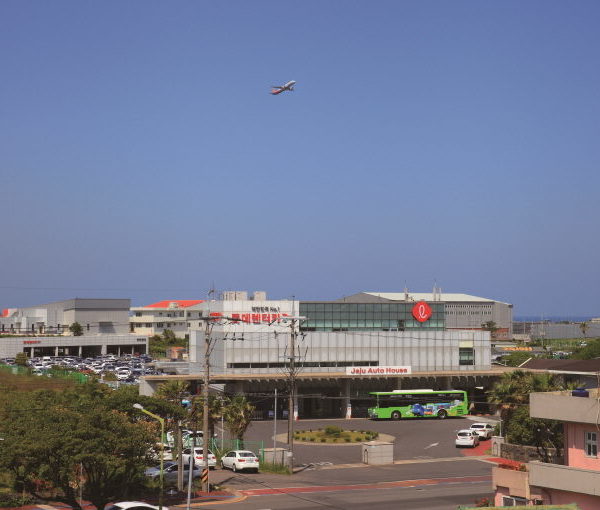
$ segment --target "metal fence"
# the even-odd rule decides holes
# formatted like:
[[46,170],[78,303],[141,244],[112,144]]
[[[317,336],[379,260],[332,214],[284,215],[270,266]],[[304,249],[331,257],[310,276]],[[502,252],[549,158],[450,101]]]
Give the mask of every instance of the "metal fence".
[[264,441],[251,441],[235,439],[231,439],[211,438],[209,449],[213,451],[217,457],[220,457],[229,451],[234,450],[247,450],[251,451],[257,455],[260,462],[264,462]]

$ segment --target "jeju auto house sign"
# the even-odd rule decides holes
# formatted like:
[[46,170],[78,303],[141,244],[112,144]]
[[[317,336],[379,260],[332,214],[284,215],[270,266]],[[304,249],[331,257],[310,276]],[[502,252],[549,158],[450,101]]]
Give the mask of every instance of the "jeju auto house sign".
[[413,306],[412,311],[412,315],[417,321],[422,323],[428,320],[432,315],[432,310],[430,306],[424,301],[419,301]]

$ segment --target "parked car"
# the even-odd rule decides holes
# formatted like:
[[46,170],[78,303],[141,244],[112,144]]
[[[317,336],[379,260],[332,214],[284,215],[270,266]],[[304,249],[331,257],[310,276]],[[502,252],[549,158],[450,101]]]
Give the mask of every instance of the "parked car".
[[[194,450],[194,464],[201,469],[204,465],[204,454],[203,447],[195,447]],[[208,449],[208,465],[210,469],[214,469],[217,463],[215,455]],[[190,462],[190,456],[192,449],[190,448],[185,448],[182,453],[182,457],[184,464],[188,465]]]
[[[110,504],[106,506],[104,510],[159,510],[158,506],[151,505],[144,502],[134,501],[124,501]],[[169,507],[163,506],[163,510],[169,510]]]
[[456,447],[460,447],[465,446],[474,448],[479,445],[479,435],[475,432],[469,429],[458,430],[455,442]]
[[[177,484],[178,462],[164,462],[163,470],[164,472],[164,482],[170,484]],[[148,477],[152,479],[160,479],[160,466],[157,466],[146,469],[145,474]],[[198,478],[201,476],[201,467],[197,465],[193,467],[192,478]],[[186,485],[189,478],[189,465],[184,465],[183,480]]]
[[255,470],[257,473],[259,469],[259,459],[253,452],[245,450],[233,450],[224,455],[221,460],[221,467],[231,469],[235,472],[243,470]]
[[471,424],[470,430],[476,432],[480,439],[489,439],[491,438],[495,428],[492,424],[480,422]]
[[[173,451],[172,447],[166,444],[162,444],[163,457],[163,461],[174,461]],[[149,452],[148,452],[150,457],[157,461],[160,461],[161,444],[157,443],[155,447],[151,448]]]

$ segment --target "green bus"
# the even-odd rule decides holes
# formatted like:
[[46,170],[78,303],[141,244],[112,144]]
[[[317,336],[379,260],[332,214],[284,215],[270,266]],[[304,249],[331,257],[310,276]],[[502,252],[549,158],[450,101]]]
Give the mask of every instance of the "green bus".
[[468,414],[468,400],[466,391],[455,390],[412,389],[414,390],[395,390],[391,392],[373,392],[369,394],[376,397],[376,406],[368,408],[368,416],[372,419],[387,419],[398,420],[402,418],[429,417],[435,417],[443,419],[449,416],[463,416]]

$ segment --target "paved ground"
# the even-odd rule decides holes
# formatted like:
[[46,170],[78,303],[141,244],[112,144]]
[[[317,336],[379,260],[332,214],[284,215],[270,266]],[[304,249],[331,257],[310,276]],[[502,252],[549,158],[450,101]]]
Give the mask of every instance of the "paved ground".
[[[395,437],[394,448],[394,459],[401,460],[446,458],[461,456],[463,452],[454,446],[455,434],[458,429],[469,428],[475,418],[451,418],[440,420],[428,418],[393,421],[375,421],[359,418],[347,420],[301,420],[294,423],[294,430],[304,430],[322,428],[328,425],[336,425],[346,429],[371,430],[390,435]],[[352,445],[294,444],[295,466],[313,463],[350,464],[362,462],[361,444]],[[252,423],[245,436],[249,440],[265,440],[265,448],[273,448],[273,421],[257,421]],[[287,422],[279,420],[276,433],[281,434],[287,432]],[[286,442],[278,442],[276,447],[286,447]],[[489,444],[488,440],[483,444]]]

